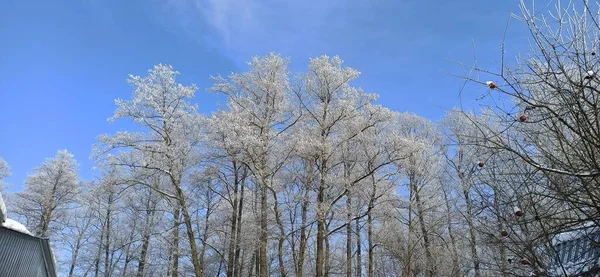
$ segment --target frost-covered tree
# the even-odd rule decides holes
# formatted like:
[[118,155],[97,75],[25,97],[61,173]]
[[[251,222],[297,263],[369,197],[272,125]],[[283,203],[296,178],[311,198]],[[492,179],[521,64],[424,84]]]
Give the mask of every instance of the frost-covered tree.
[[[95,271],[103,273],[103,276],[111,276],[120,271],[115,260],[119,258],[120,251],[123,249],[120,241],[127,232],[118,229],[125,226],[118,216],[123,209],[122,192],[124,179],[122,169],[112,164],[102,172],[102,175],[95,186],[90,187],[90,191],[87,192],[88,196],[89,205],[95,219],[95,228],[99,239],[96,243],[97,251],[100,255],[97,255],[95,259]],[[122,228],[124,230],[133,231],[130,229]]]
[[[358,142],[357,148],[358,152],[358,168],[354,168],[349,176],[348,189],[346,197],[347,203],[355,196],[358,201],[356,206],[357,212],[354,218],[357,224],[356,232],[358,236],[356,250],[362,252],[360,230],[358,225],[362,217],[366,216],[366,228],[367,276],[376,276],[376,254],[382,252],[376,252],[380,240],[379,235],[376,231],[378,225],[386,221],[391,214],[387,212],[390,206],[398,205],[403,206],[404,202],[397,198],[398,178],[403,160],[407,159],[414,148],[414,143],[398,133],[399,127],[397,119],[398,114],[378,106],[368,105],[365,110],[365,115],[361,121],[371,123],[363,125],[363,129],[352,141]],[[356,268],[356,274],[360,274],[362,270],[361,256],[357,255]],[[344,159],[345,164],[351,160]],[[346,255],[350,254],[347,249]]]
[[[537,248],[541,254],[544,243],[558,233],[590,222],[599,225],[600,195],[598,188],[600,169],[598,165],[600,121],[597,110],[600,102],[598,76],[599,19],[598,6],[592,1],[558,1],[550,1],[555,7],[550,11],[545,10],[549,5],[544,5],[542,10],[532,1],[531,5],[521,1],[521,15],[517,17],[530,31],[530,48],[513,63],[509,63],[503,52],[499,69],[485,69],[478,66],[472,67],[473,76],[464,76],[472,83],[487,87],[482,98],[490,120],[474,122],[480,132],[485,135],[486,148],[503,153],[506,174],[512,173],[516,184],[511,188],[501,190],[511,192],[512,188],[517,188],[506,202],[520,203],[523,214],[519,222],[512,222],[512,227],[530,230],[519,235],[531,232],[520,244],[530,249]],[[527,259],[521,269],[538,274],[548,274],[547,260],[554,260],[553,250],[546,253],[546,258],[518,250],[514,255],[519,259]],[[495,175],[498,182],[506,180],[499,171]],[[544,213],[549,206],[556,216]]]
[[[116,100],[117,109],[111,120],[122,119],[131,119],[142,128],[140,132],[119,132],[113,136],[107,135],[101,136],[94,153],[106,159],[107,163],[124,167],[130,170],[143,170],[155,174],[163,175],[169,181],[168,186],[157,187],[155,183],[147,183],[143,180],[128,180],[132,183],[148,186],[174,203],[175,238],[174,245],[178,245],[178,221],[181,213],[190,250],[189,259],[193,265],[194,276],[202,276],[203,269],[201,265],[194,226],[183,181],[187,171],[197,163],[197,157],[194,153],[200,138],[200,124],[201,118],[197,112],[197,107],[190,102],[195,93],[196,89],[195,85],[187,86],[177,83],[175,78],[179,73],[170,66],[161,64],[150,69],[147,77],[131,76],[128,81],[133,88],[132,100]],[[179,258],[177,254],[173,258],[173,276],[177,275]]]
[[2,223],[6,220],[7,216],[6,204],[5,203],[1,193],[5,186],[3,179],[7,177],[11,174],[9,165],[7,164],[5,160],[0,157],[0,223]]
[[3,179],[11,175],[10,167],[6,161],[0,157],[0,191],[4,188],[5,184],[4,185]]
[[245,163],[243,147],[244,141],[238,138],[245,133],[245,128],[244,124],[236,123],[232,123],[242,118],[233,113],[223,111],[214,114],[208,121],[207,128],[207,134],[206,146],[207,152],[206,156],[211,165],[210,168],[213,174],[206,174],[217,180],[220,185],[220,189],[223,200],[229,204],[230,209],[227,214],[228,222],[227,257],[226,277],[239,276],[243,261],[241,259],[241,247],[242,231],[241,221],[244,214],[245,191],[247,190],[248,172]]
[[[371,175],[390,160],[375,164],[373,168],[358,172],[354,177],[346,176],[347,184],[344,184],[343,161],[341,155],[354,138],[390,118],[381,107],[372,106],[372,101],[376,100],[376,95],[367,93],[361,89],[351,86],[350,82],[359,76],[359,72],[349,67],[342,67],[342,60],[338,57],[321,56],[310,61],[307,73],[301,76],[301,82],[294,91],[297,97],[298,104],[302,112],[302,116],[296,127],[302,134],[296,145],[299,155],[309,162],[313,163],[316,175],[313,186],[316,193],[315,207],[317,228],[316,233],[316,261],[315,276],[328,276],[331,270],[329,236],[339,229],[334,225],[329,217],[339,201],[345,198],[348,192],[348,185],[358,185],[359,181]],[[351,165],[349,159],[346,164],[346,171]]]
[[[373,103],[377,96],[351,85],[360,73],[343,65],[340,58],[323,56],[309,60],[308,71],[290,79],[289,60],[274,54],[252,59],[248,71],[214,79],[210,90],[226,94],[227,108],[203,118],[192,103],[196,87],[176,83],[177,72],[163,64],[150,69],[147,77],[130,76],[134,96],[129,100],[116,100],[117,110],[111,119],[132,119],[137,132],[119,132],[114,135],[102,135],[94,149],[103,176],[96,182],[87,183],[77,198],[78,185],[74,161],[60,168],[58,160],[73,160],[68,152],[60,153],[29,176],[26,191],[14,197],[16,210],[39,233],[54,236],[61,272],[68,276],[229,276],[370,276],[503,276],[547,273],[556,251],[551,242],[554,235],[594,217],[594,176],[583,177],[556,169],[564,157],[571,159],[578,142],[562,139],[570,147],[547,149],[545,144],[560,145],[561,137],[543,135],[551,125],[534,126],[532,109],[523,120],[509,122],[494,109],[485,109],[479,114],[453,110],[438,125],[411,113],[396,113]],[[76,189],[58,189],[55,202],[49,197],[52,186],[42,184],[69,184]],[[543,168],[522,160],[535,158],[556,168]],[[49,213],[41,206],[57,204],[58,199],[66,203]],[[515,207],[526,213],[516,216]]]
[[69,211],[67,217],[65,217],[64,226],[56,235],[55,243],[58,247],[53,248],[57,255],[57,262],[60,272],[65,272],[66,276],[83,276],[86,269],[90,268],[91,262],[85,261],[86,256],[96,238],[95,234],[92,229],[96,219],[90,205],[90,199],[86,193],[89,184],[84,183],[80,189],[84,192],[77,197],[76,202]]
[[60,228],[70,206],[74,201],[79,191],[80,182],[77,175],[77,163],[73,157],[73,155],[66,150],[59,150],[55,157],[47,159],[41,166],[35,169],[31,175],[29,175],[25,182],[25,191],[16,194],[13,204],[15,213],[25,218],[30,229],[35,230],[35,234],[39,236],[46,237],[53,235],[56,231],[52,228]]
[[[468,229],[469,247],[470,255],[468,259],[474,264],[472,268],[475,276],[481,276],[481,263],[478,252],[478,236],[475,224],[474,217],[475,210],[473,197],[474,197],[473,189],[478,180],[477,178],[488,161],[490,155],[482,149],[483,136],[473,123],[475,119],[473,115],[466,115],[458,111],[450,111],[441,123],[446,131],[445,137],[446,157],[447,166],[450,180],[457,184],[456,188],[460,194],[465,206],[464,211],[464,218],[466,221]],[[448,183],[449,186],[454,183]]]
[[[433,254],[433,237],[432,232],[433,226],[430,222],[431,215],[436,213],[436,209],[440,207],[434,204],[439,200],[436,194],[439,190],[439,182],[437,182],[439,177],[441,164],[439,151],[441,139],[439,133],[434,124],[430,121],[413,114],[401,114],[399,121],[398,132],[411,142],[412,151],[408,154],[408,157],[400,162],[402,168],[406,175],[409,193],[408,222],[408,249],[412,248],[411,238],[421,238],[425,255],[425,276],[437,276],[436,265]],[[406,274],[412,274],[410,259],[413,255],[408,255],[409,260]],[[419,230],[419,236],[414,235],[415,229]],[[415,215],[416,217],[416,224],[412,222]]]
[[[239,150],[243,152],[243,161],[258,187],[260,198],[260,237],[258,253],[258,267],[259,276],[264,277],[269,275],[267,254],[268,240],[268,216],[270,209],[268,202],[269,195],[274,196],[276,201],[277,193],[274,181],[278,172],[286,162],[288,155],[283,147],[282,138],[282,133],[295,122],[290,103],[288,68],[289,61],[276,54],[272,53],[268,56],[263,58],[255,57],[249,64],[250,70],[244,73],[230,75],[229,80],[219,77],[213,78],[214,84],[210,91],[221,92],[228,96],[228,106],[231,111],[229,116],[232,120],[227,124],[242,124],[237,127],[238,133]],[[279,259],[279,271],[284,275],[287,270],[283,264],[283,260]],[[276,202],[272,208],[276,217],[280,218],[281,215]],[[282,256],[282,248],[280,248],[278,257]],[[280,228],[280,238],[284,237]]]

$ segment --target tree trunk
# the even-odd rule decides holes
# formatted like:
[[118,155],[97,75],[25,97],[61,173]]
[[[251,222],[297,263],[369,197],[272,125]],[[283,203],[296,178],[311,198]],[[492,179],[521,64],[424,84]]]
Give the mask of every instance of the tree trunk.
[[327,277],[330,275],[331,270],[330,245],[329,236],[327,235],[329,232],[329,227],[331,222],[328,222],[325,226],[325,242],[324,240],[325,246],[325,253],[324,276]]
[[186,201],[181,187],[178,184],[174,186],[177,192],[177,196],[180,204],[184,222],[191,250],[191,260],[194,267],[194,272],[196,277],[203,277],[203,269],[200,263],[198,254],[198,250],[195,236],[193,231],[191,218],[189,214]]
[[[309,204],[308,197],[308,193],[309,189],[305,188],[301,211],[301,222],[300,237],[300,241],[298,257],[297,272],[296,276],[303,276],[303,272],[305,257],[306,248],[308,240],[307,235],[306,229],[308,209]],[[310,184],[306,184],[307,186]]]
[[272,190],[274,201],[274,210],[276,222],[279,229],[278,248],[278,262],[280,275],[283,277],[286,277],[287,275],[283,258],[283,248],[285,240],[285,231],[283,223],[281,219],[281,215],[280,215],[278,198],[276,192]]
[[374,275],[374,246],[373,239],[372,222],[372,220],[373,222],[371,208],[367,213],[367,225],[368,247],[368,277],[373,277]]
[[[129,266],[130,263],[136,258],[135,255],[131,249],[136,236],[139,232],[139,230],[137,226],[138,222],[137,218],[133,220],[133,226],[131,226],[131,229],[129,233],[129,237],[127,237],[127,244],[124,249],[125,253],[125,262],[122,267],[120,271],[121,273],[121,277],[128,277],[133,275],[132,273],[128,272]],[[115,252],[113,249],[113,257]]]
[[238,227],[236,231],[236,243],[235,248],[236,248],[234,261],[235,265],[234,277],[240,277],[242,273],[242,261],[240,260],[241,250],[240,244],[241,242],[241,236],[243,208],[244,198],[245,187],[246,173],[246,169],[244,169],[242,178],[241,183],[241,190],[238,208],[237,225]]
[[230,230],[229,241],[227,265],[226,274],[227,277],[232,277],[234,273],[235,252],[236,242],[237,228],[238,200],[239,202],[238,195],[239,178],[237,164],[234,160],[232,164],[234,172],[234,184],[233,192],[234,196],[232,208],[232,216],[230,224],[231,224]]
[[325,222],[326,214],[325,216],[324,206],[325,182],[325,170],[327,162],[323,161],[321,164],[320,173],[320,181],[318,190],[317,203],[317,223],[316,254],[316,277],[324,277],[324,265],[325,261],[324,252],[325,228]]
[[73,252],[71,262],[69,269],[69,277],[73,277],[75,266],[77,262],[78,255],[81,247],[81,241],[83,237],[83,233],[80,232],[78,235],[74,251]]
[[207,245],[207,241],[209,234],[208,235],[209,227],[209,221],[211,213],[211,204],[212,206],[210,199],[210,192],[208,189],[206,192],[206,197],[207,201],[206,205],[206,212],[204,218],[204,226],[202,234],[202,246],[200,250],[199,256],[199,260],[200,268],[204,268],[205,256]]
[[426,270],[426,276],[431,277],[436,275],[435,265],[432,257],[428,231],[427,230],[424,218],[424,211],[423,204],[420,198],[420,190],[415,182],[415,179],[411,180],[412,186],[415,191],[415,198],[417,209],[418,214],[417,215],[419,222],[424,243],[426,262],[425,266]]
[[[504,244],[500,243],[500,269],[503,277],[508,277],[509,275],[507,264],[506,248]],[[499,193],[495,188],[494,190],[494,207],[497,212],[496,215],[497,225],[499,230],[502,231],[503,227],[501,223],[502,219],[500,215],[499,210],[500,209],[498,205],[499,201],[498,194]]]
[[52,212],[51,212],[50,208],[46,208],[45,207],[44,212],[41,218],[40,226],[41,226],[39,231],[35,234],[41,237],[48,237],[48,234],[49,224]]
[[179,203],[176,203],[173,215],[174,224],[173,227],[173,241],[170,249],[169,262],[169,266],[167,276],[176,277],[178,276],[179,248],[179,224],[180,210]]
[[474,226],[473,222],[472,207],[472,203],[470,199],[470,185],[468,182],[469,180],[465,174],[462,169],[463,159],[463,150],[459,148],[458,151],[458,166],[456,169],[456,171],[460,181],[463,193],[465,199],[467,216],[466,215],[467,222],[469,229],[469,241],[471,253],[472,258],[474,267],[474,277],[481,277],[480,270],[480,264],[477,251],[476,244],[476,238]]
[[[124,250],[125,252],[125,261],[123,266],[121,270],[121,277],[128,277],[132,275],[128,272],[129,265],[130,263],[134,258],[131,249],[131,247],[132,243],[127,243],[127,245]],[[131,232],[128,241],[130,242],[134,241],[134,236],[136,235],[137,231],[135,227],[131,229]]]
[[352,277],[352,226],[351,222],[352,216],[352,203],[350,194],[348,193],[346,200],[346,207],[347,211],[346,226],[346,277]]
[[409,199],[410,199],[408,207],[408,230],[406,254],[406,265],[404,271],[405,271],[403,275],[406,276],[411,276],[412,274],[412,247],[413,225],[413,215],[412,200],[414,197],[414,191],[411,189],[409,193]]
[[426,260],[426,276],[432,277],[436,275],[435,265],[432,258],[431,249],[429,238],[429,234],[426,227],[424,219],[424,210],[422,204],[420,200],[419,193],[417,193],[416,196],[417,201],[418,217],[419,223],[421,228],[421,232],[423,236],[425,252]]
[[[168,174],[172,185],[175,190],[178,202],[183,218],[184,224],[186,228],[186,232],[190,246],[191,255],[190,259],[193,265],[195,277],[203,277],[203,269],[198,258],[198,250],[192,224],[191,218],[189,214],[185,196],[181,184],[182,172],[178,173],[174,168],[173,161],[175,161],[175,156],[172,152],[168,151],[165,154],[165,158],[169,161]],[[172,142],[170,135],[171,133],[167,125],[167,121],[162,121],[162,128],[165,147],[169,150],[171,150]],[[174,267],[174,274],[177,275],[178,259],[174,259],[177,266]]]
[[111,229],[111,217],[113,196],[112,192],[108,194],[107,210],[106,208],[105,218],[106,222],[104,250],[105,251],[104,264],[104,275],[105,277],[109,277],[111,269],[110,270],[111,264],[109,261],[110,248],[111,242],[110,243]]
[[114,267],[113,268],[114,263],[115,251],[113,250],[111,250],[109,257],[109,265],[108,269],[110,270],[110,274],[109,272],[108,276],[112,276],[112,271]]
[[254,275],[254,268],[256,256],[256,251],[255,250],[250,259],[250,265],[248,269],[248,275],[249,277],[253,277]]
[[481,277],[480,270],[480,264],[476,247],[476,237],[475,232],[472,215],[472,204],[470,199],[469,192],[466,188],[463,182],[463,192],[465,199],[467,211],[467,221],[469,229],[470,241],[470,245],[471,253],[473,261],[475,277]]
[[367,230],[368,242],[368,277],[374,277],[374,254],[373,231],[373,222],[372,211],[374,207],[374,201],[376,200],[377,190],[375,176],[371,175],[372,190],[368,206],[367,217],[367,222],[368,226]]
[[508,277],[509,275],[507,264],[507,261],[506,248],[504,245],[500,245],[500,264],[502,275],[504,277]]
[[147,259],[149,246],[149,242],[150,240],[148,235],[144,235],[142,239],[142,247],[139,260],[138,263],[138,267],[136,275],[138,277],[142,277],[144,276]]
[[256,250],[255,267],[255,272],[256,276],[259,276],[260,274],[260,261],[258,257],[259,257],[259,251],[260,253],[259,249]]
[[266,180],[263,179],[263,182],[261,186],[260,205],[260,221],[259,260],[259,277],[267,277],[268,275],[267,253],[268,235],[268,224],[267,219],[268,215],[267,194]]
[[356,265],[356,276],[361,277],[362,277],[362,256],[361,233],[360,222],[358,218],[356,221],[356,237],[357,235],[356,244],[356,250],[357,254]]
[[147,221],[142,238],[142,244],[141,251],[138,263],[138,267],[136,275],[138,277],[142,277],[144,276],[150,242],[150,234],[149,230],[154,224],[154,220],[155,206],[154,204],[153,208],[146,211],[146,215]]
[[[101,233],[100,238],[98,242],[99,243],[98,246],[97,252],[94,261],[94,276],[97,277],[99,276],[100,264],[100,260],[102,252],[102,244],[104,236],[104,232],[102,230]],[[104,230],[104,226],[103,225],[101,229]]]
[[56,196],[56,191],[62,174],[54,181],[52,189],[48,199],[49,201],[46,206],[43,207],[43,212],[41,217],[39,230],[36,232],[38,236],[43,237],[48,237],[49,235],[48,233],[49,225],[51,221],[54,208],[54,200]]
[[448,232],[451,242],[451,246],[452,258],[453,266],[452,275],[458,277],[460,276],[460,267],[459,256],[458,256],[456,240],[452,226],[451,208],[447,191],[444,188],[442,183],[442,185],[444,196],[445,203],[447,211],[447,226]]
[[220,258],[219,265],[217,272],[215,276],[221,276],[221,272],[223,267],[224,262],[222,258],[221,260]]

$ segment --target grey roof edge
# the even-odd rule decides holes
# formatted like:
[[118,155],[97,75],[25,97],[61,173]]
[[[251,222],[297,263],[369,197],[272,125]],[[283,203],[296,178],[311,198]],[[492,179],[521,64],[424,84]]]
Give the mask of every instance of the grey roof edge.
[[6,205],[4,201],[1,192],[0,194],[0,224],[5,222],[7,218],[7,210]]
[[37,240],[40,244],[42,249],[46,271],[48,277],[58,277],[56,269],[56,264],[54,254],[49,242],[49,239],[32,235],[26,234],[0,225],[0,229],[8,230],[10,232],[14,233],[15,235]]
[[44,257],[45,264],[48,276],[49,277],[58,277],[56,270],[54,254],[49,242],[49,239],[45,238],[37,238],[39,239],[42,246]]

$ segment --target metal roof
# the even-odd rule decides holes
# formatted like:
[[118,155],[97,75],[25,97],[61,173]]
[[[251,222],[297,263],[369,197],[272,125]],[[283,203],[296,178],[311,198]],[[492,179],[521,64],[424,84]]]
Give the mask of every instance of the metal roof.
[[57,277],[53,255],[49,243],[48,239],[32,236],[3,227],[0,227],[0,276],[21,277]]
[[600,231],[595,225],[588,225],[572,231],[559,234],[552,240],[557,253],[554,261],[551,267],[551,271],[557,273],[553,275],[561,276],[565,274],[578,276],[587,273],[596,273],[600,268]]

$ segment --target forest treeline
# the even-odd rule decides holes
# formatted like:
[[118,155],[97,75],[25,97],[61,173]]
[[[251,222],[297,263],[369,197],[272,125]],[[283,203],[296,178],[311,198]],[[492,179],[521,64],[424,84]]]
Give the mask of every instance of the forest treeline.
[[[36,235],[51,238],[61,276],[319,276],[531,276],[545,276],[569,270],[556,258],[557,250],[552,242],[556,235],[583,225],[600,224],[600,89],[598,77],[598,14],[587,3],[580,8],[557,6],[550,17],[541,17],[522,3],[522,21],[531,31],[532,48],[512,65],[503,60],[497,71],[470,65],[464,79],[480,93],[481,106],[469,110],[453,109],[436,123],[412,113],[394,111],[375,103],[377,96],[353,85],[360,73],[344,64],[339,57],[321,56],[310,60],[305,72],[293,73],[288,70],[290,60],[275,53],[251,59],[245,72],[214,78],[209,91],[226,95],[226,106],[210,114],[200,114],[194,100],[197,87],[177,82],[178,72],[168,65],[153,66],[146,76],[130,76],[131,97],[115,100],[116,110],[110,119],[134,122],[136,128],[99,136],[91,154],[100,173],[98,179],[83,183],[78,177],[76,159],[63,149],[29,174],[22,192],[6,193],[10,216],[22,222]],[[0,176],[9,174],[7,163],[0,162]]]

